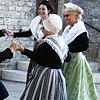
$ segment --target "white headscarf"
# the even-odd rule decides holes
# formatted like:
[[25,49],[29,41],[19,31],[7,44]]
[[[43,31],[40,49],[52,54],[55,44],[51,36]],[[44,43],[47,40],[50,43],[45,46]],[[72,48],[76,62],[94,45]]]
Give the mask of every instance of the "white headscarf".
[[62,20],[60,16],[56,14],[49,14],[49,15],[43,22],[44,28],[49,31],[51,31],[55,34],[59,32],[62,28]]
[[89,35],[87,31],[83,21],[79,20],[78,22],[74,24],[74,26],[70,29],[69,30],[70,26],[71,25],[66,26],[62,35],[64,40],[67,45],[71,43],[73,41],[74,41],[75,38],[84,32],[87,32],[87,37],[89,37]]

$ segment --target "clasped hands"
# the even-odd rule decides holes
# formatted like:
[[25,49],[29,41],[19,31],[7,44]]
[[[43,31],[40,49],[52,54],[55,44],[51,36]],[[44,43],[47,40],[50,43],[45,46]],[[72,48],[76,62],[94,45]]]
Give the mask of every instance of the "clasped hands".
[[[10,48],[12,52],[17,51],[17,50],[23,52],[24,50],[24,48],[20,45],[15,42],[14,42],[10,45],[9,49]],[[3,29],[2,28],[2,32],[7,34],[9,36],[14,36],[14,34],[11,30]]]
[[18,50],[19,51],[24,52],[24,47],[23,47],[15,42],[13,42],[10,46],[11,51],[13,52]]
[[[24,49],[21,45],[20,45],[15,42],[13,42],[10,46],[11,51],[13,52],[19,50],[17,51],[22,51],[23,53]],[[2,29],[2,32],[7,34],[9,36],[13,36],[15,34],[11,31],[6,29]]]

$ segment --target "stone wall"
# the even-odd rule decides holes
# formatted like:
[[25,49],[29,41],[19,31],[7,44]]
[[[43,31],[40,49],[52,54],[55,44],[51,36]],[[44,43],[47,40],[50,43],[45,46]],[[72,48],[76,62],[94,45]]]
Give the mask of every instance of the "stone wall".
[[[83,21],[89,24],[97,29],[99,29],[100,31],[100,0],[65,0],[66,4],[68,2],[72,2],[78,5],[83,8],[84,12],[83,17]],[[83,53],[86,55],[86,56],[88,60],[93,61],[100,62],[100,32],[99,32],[93,28],[87,25],[86,26],[89,33],[89,49]]]
[[[24,32],[24,30],[28,30],[29,28],[29,24],[30,26],[31,20],[35,17],[36,9],[36,0],[0,0],[0,29],[5,28],[6,28],[13,31],[14,32],[18,32],[21,28]],[[9,46],[12,42],[13,41],[14,41],[22,45],[27,48],[32,49],[33,49],[34,42],[33,41],[33,37],[25,38],[16,38],[14,39],[13,37],[9,36],[4,36],[6,37],[1,37],[0,40],[0,52],[4,50],[5,48],[9,47]],[[13,59],[9,60],[7,60],[1,63],[0,65],[15,65],[18,60],[26,60],[27,58],[27,57],[20,54],[21,53],[17,51],[17,52],[14,53],[14,55]]]

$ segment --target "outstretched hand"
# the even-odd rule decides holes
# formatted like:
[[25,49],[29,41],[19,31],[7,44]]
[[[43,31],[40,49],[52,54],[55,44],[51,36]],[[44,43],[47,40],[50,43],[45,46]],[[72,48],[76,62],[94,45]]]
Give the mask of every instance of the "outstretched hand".
[[18,51],[16,50],[23,52],[24,52],[24,48],[20,45],[15,42],[14,42],[10,45],[10,49],[13,51]]
[[9,36],[14,36],[14,34],[11,30],[3,29],[2,28],[2,32],[7,34]]

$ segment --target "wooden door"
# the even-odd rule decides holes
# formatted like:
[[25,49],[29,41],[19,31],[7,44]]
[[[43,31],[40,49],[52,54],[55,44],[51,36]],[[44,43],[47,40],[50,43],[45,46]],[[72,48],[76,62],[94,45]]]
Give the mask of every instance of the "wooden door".
[[[48,0],[47,1],[49,1],[49,2],[54,8],[54,12],[52,13],[57,13],[58,7],[58,0]],[[46,0],[40,0],[36,0],[36,15],[38,15],[38,6],[42,1],[46,1]]]

